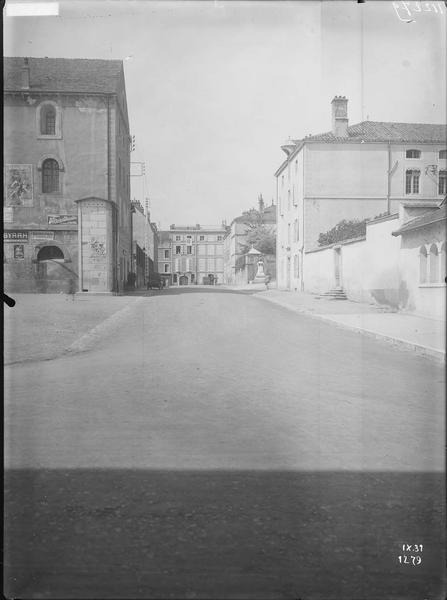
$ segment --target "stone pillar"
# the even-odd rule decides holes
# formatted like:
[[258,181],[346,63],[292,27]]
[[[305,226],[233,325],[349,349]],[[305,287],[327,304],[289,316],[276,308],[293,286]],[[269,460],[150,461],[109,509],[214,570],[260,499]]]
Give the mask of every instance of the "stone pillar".
[[106,200],[98,198],[86,198],[77,201],[78,207],[79,237],[79,265],[80,291],[99,293],[111,293],[113,289],[113,270],[114,250],[113,227],[113,204]]

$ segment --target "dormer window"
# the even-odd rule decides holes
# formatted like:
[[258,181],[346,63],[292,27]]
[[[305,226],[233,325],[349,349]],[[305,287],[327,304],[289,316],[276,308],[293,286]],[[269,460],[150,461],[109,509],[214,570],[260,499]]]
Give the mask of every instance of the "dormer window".
[[421,157],[421,151],[416,149],[410,149],[406,150],[406,158],[409,159],[420,159]]
[[442,159],[446,159],[447,157],[447,150],[443,149],[445,150],[440,150],[439,153],[439,158]]

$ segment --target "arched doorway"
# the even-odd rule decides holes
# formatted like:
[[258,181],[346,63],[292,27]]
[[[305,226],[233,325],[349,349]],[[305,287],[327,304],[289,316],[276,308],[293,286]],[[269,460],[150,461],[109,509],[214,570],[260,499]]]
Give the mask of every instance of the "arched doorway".
[[50,260],[64,260],[64,255],[62,251],[59,247],[55,245],[45,246],[41,248],[38,252],[37,257],[37,261],[40,262]]
[[188,285],[188,277],[185,275],[181,275],[179,279],[179,284],[182,285]]
[[39,293],[50,293],[69,292],[77,289],[78,282],[77,275],[71,268],[72,265],[65,265],[66,261],[63,250],[55,244],[51,244],[37,248],[36,265],[36,282]]

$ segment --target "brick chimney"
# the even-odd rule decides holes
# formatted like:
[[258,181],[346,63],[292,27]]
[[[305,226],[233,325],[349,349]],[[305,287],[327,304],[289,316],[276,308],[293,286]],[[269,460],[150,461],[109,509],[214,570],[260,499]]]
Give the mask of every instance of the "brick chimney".
[[22,65],[21,72],[21,88],[24,89],[29,89],[30,87],[30,70],[28,58],[24,58],[24,64]]
[[331,102],[332,106],[332,133],[337,137],[348,137],[348,122],[347,105],[348,101],[345,96],[335,96]]

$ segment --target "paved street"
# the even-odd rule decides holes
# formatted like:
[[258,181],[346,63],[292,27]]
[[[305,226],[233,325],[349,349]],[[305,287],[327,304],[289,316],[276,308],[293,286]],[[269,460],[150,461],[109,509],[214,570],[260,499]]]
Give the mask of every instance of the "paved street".
[[[323,599],[440,598],[443,557],[443,516],[444,368],[426,358],[395,350],[387,344],[264,302],[247,293],[190,288],[148,293],[92,350],[43,361],[6,367],[6,517],[7,595],[23,598],[312,598]],[[399,563],[403,543],[424,544],[420,567]]]

